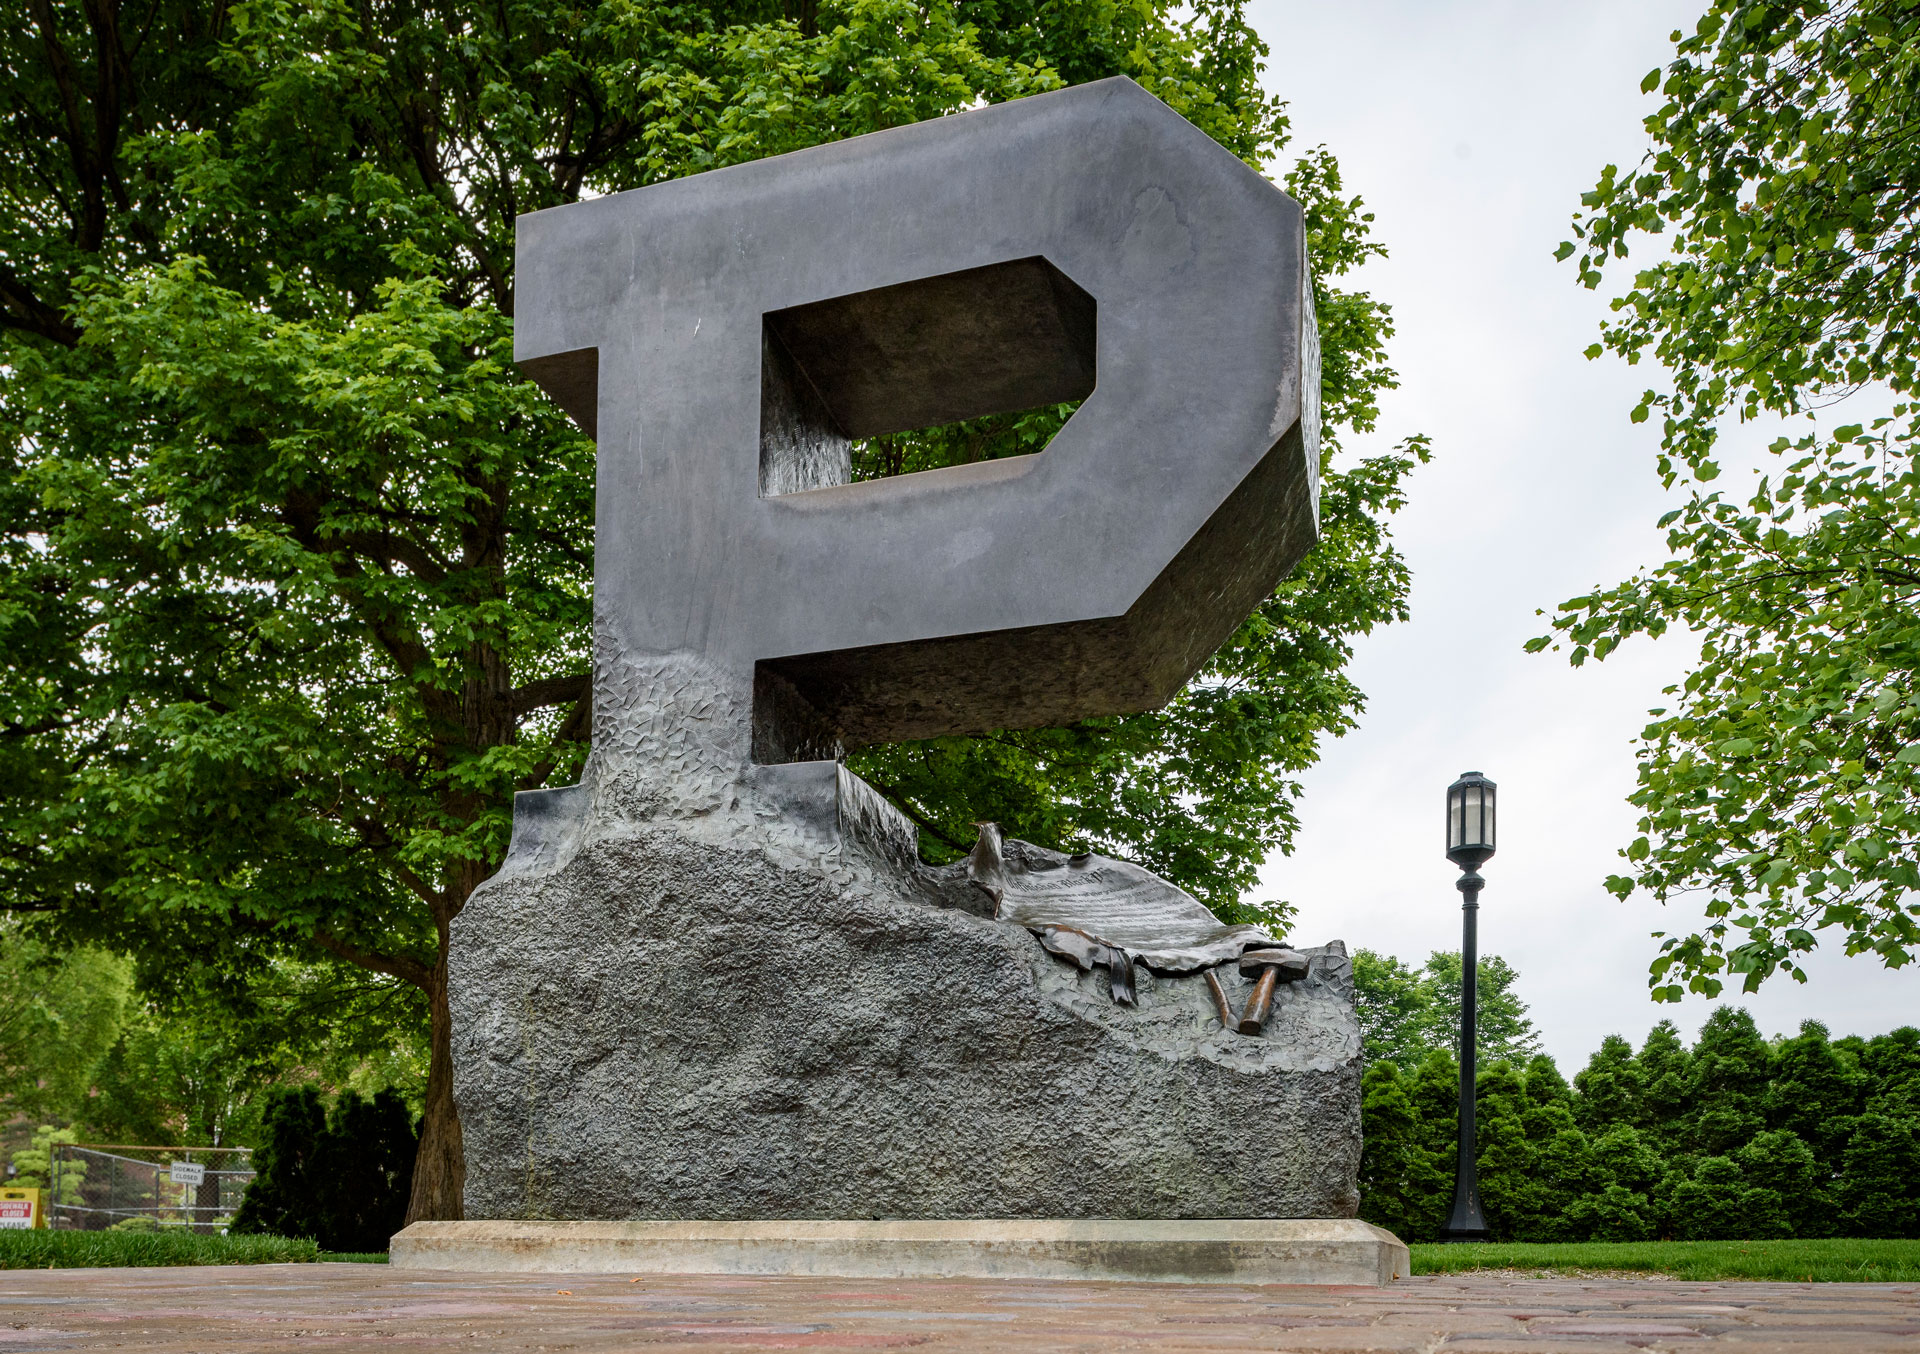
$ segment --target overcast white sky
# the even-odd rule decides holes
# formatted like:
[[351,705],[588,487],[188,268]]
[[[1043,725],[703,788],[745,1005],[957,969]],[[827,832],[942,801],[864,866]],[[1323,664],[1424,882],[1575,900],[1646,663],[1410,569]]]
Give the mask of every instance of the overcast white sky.
[[[1371,700],[1358,731],[1328,745],[1306,781],[1302,833],[1294,856],[1268,864],[1265,893],[1299,905],[1298,939],[1313,944],[1332,937],[1418,962],[1435,948],[1458,948],[1460,911],[1441,837],[1443,788],[1462,770],[1480,769],[1500,784],[1501,850],[1485,869],[1481,945],[1512,962],[1547,1048],[1570,1076],[1609,1032],[1640,1040],[1656,1019],[1672,1015],[1691,1039],[1711,1005],[1654,1006],[1645,995],[1653,929],[1692,929],[1697,912],[1666,913],[1641,895],[1619,904],[1600,887],[1633,831],[1631,739],[1687,657],[1682,639],[1639,645],[1575,671],[1558,655],[1525,656],[1520,645],[1545,627],[1535,609],[1624,577],[1663,554],[1655,522],[1665,503],[1652,469],[1656,435],[1626,417],[1650,373],[1582,357],[1605,306],[1550,257],[1580,196],[1607,162],[1634,163],[1644,149],[1642,76],[1669,58],[1668,33],[1696,19],[1700,0],[1612,0],[1607,5],[1447,0],[1252,0],[1253,19],[1271,47],[1268,86],[1292,105],[1297,149],[1323,142],[1340,157],[1349,190],[1366,197],[1393,257],[1368,267],[1360,284],[1394,306],[1400,331],[1391,351],[1403,385],[1386,399],[1378,443],[1431,433],[1437,461],[1418,473],[1396,534],[1414,569],[1413,621],[1361,641],[1354,673]],[[1776,981],[1745,1002],[1768,1035],[1818,1017],[1836,1033],[1870,1034],[1920,1020],[1920,966],[1894,974],[1835,950],[1815,957],[1808,986]],[[1740,441],[1762,446],[1769,430],[1747,430]]]

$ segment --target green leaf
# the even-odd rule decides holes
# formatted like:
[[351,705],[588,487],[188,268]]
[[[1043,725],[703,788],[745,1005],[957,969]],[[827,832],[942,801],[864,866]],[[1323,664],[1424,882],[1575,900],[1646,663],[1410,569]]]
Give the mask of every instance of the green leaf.
[[[1696,650],[1662,717],[1642,729],[1632,801],[1643,819],[1629,855],[1635,883],[1705,918],[1707,929],[1675,951],[1674,991],[1717,992],[1728,906],[1736,899],[1757,934],[1802,936],[1798,880],[1827,912],[1822,925],[1846,925],[1849,953],[1904,963],[1920,933],[1908,898],[1920,871],[1920,785],[1913,692],[1920,689],[1920,626],[1910,581],[1920,526],[1920,328],[1907,261],[1920,257],[1920,84],[1908,77],[1920,28],[1904,7],[1881,4],[1766,7],[1735,0],[1708,0],[1698,25],[1674,35],[1671,59],[1641,84],[1666,100],[1646,124],[1652,143],[1641,165],[1603,167],[1574,217],[1582,286],[1593,288],[1611,267],[1617,284],[1597,350],[1660,367],[1661,379],[1629,408],[1632,422],[1655,424],[1659,485],[1676,496],[1657,519],[1665,552],[1628,580],[1559,607],[1548,628],[1569,633],[1574,664],[1636,638],[1682,630]],[[1741,504],[1715,493],[1722,431],[1831,409],[1860,391],[1873,417],[1771,438],[1751,499]],[[1784,968],[1781,954],[1752,952],[1738,964],[1749,990]]]

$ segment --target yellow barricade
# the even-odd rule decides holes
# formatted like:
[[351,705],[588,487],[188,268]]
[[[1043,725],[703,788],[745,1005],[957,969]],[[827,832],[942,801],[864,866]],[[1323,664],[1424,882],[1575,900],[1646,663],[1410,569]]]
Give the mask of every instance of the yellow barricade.
[[19,1229],[42,1228],[46,1226],[44,1191],[39,1189],[0,1188],[0,1229]]

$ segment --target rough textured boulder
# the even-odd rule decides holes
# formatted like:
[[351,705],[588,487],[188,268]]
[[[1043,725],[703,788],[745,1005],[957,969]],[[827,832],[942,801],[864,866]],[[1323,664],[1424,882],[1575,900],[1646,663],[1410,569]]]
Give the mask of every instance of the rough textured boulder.
[[[584,786],[521,800],[509,864],[474,896],[455,924],[452,964],[457,1098],[465,1133],[467,1217],[511,1219],[1060,1217],[1159,1218],[1346,1217],[1355,1214],[1359,1149],[1359,1042],[1348,959],[1338,942],[1312,952],[1309,975],[1283,987],[1263,1035],[1222,1031],[1202,977],[1137,974],[1138,1006],[1115,1005],[1106,978],[1049,955],[1027,929],[999,921],[960,867],[934,870],[913,860],[911,827],[852,775],[827,763],[759,768],[691,804],[645,796],[602,761]],[[1215,971],[1238,1010],[1249,985],[1228,963]]]

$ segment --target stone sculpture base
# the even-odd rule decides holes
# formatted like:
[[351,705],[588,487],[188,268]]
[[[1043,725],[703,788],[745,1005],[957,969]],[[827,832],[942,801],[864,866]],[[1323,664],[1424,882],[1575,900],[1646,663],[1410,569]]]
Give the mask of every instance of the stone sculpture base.
[[1359,1220],[1163,1221],[1078,1220],[689,1222],[415,1222],[393,1239],[389,1262],[399,1268],[495,1272],[778,1275],[881,1279],[924,1278],[1068,1279],[1197,1283],[1382,1285],[1409,1274],[1408,1248],[1390,1233]]
[[[474,895],[454,925],[451,965],[455,1088],[464,1135],[466,1217],[497,1220],[1060,1219],[1344,1218],[1357,1212],[1360,1050],[1348,959],[1338,943],[1312,951],[1307,976],[1282,986],[1263,1034],[1224,1031],[1201,976],[1138,975],[1138,1006],[1116,1005],[1104,969],[1085,972],[1045,951],[1029,929],[992,918],[992,902],[956,868],[919,864],[912,826],[856,777],[829,762],[757,767],[700,816],[610,801],[609,781],[520,799],[509,863]],[[1238,1011],[1251,987],[1229,964],[1218,970]]]

